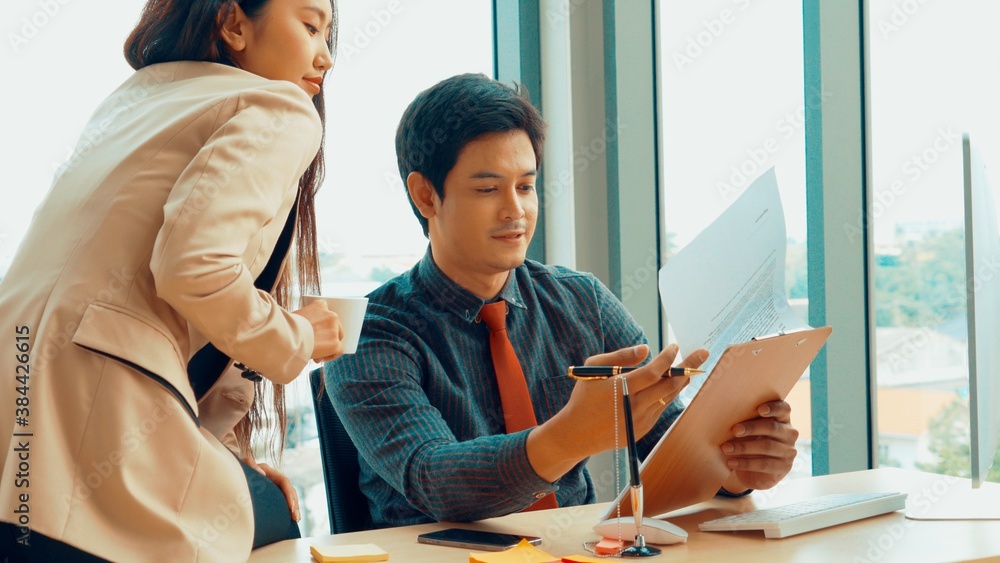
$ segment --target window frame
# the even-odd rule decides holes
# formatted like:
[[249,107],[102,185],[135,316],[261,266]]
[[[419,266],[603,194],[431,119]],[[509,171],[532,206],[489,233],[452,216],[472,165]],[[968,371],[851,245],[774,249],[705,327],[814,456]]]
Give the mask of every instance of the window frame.
[[[809,267],[809,323],[814,326],[834,325],[836,331],[809,369],[812,382],[813,475],[868,469],[877,465],[875,379],[873,241],[866,219],[871,216],[872,198],[870,191],[868,105],[867,1],[837,3],[803,0],[807,218],[807,247]],[[571,138],[576,146],[594,130],[593,121],[603,115],[611,123],[643,124],[609,140],[602,161],[607,177],[593,184],[581,175],[571,181],[576,225],[587,225],[590,230],[571,226],[549,234],[554,238],[570,237],[576,243],[573,257],[581,269],[591,271],[610,287],[645,329],[654,352],[665,345],[666,323],[655,280],[664,252],[659,202],[663,196],[659,176],[657,95],[657,42],[655,23],[661,0],[604,0],[599,4],[569,0],[562,3],[574,32],[570,34],[572,84],[567,104],[572,105]],[[605,99],[598,104],[581,85],[580,73],[603,79]],[[597,17],[603,21],[603,45],[592,36],[576,32]],[[539,13],[538,0],[517,0],[518,10],[535,10],[542,20],[552,9]],[[629,278],[641,272],[653,280],[624,290]],[[503,14],[504,1],[496,0],[498,29],[513,19]],[[846,237],[844,225],[855,225],[861,216],[858,236]],[[542,207],[550,225],[553,213],[570,213],[566,209]],[[518,29],[529,33],[531,19],[521,14]],[[541,56],[526,64],[521,52],[522,67],[541,68]],[[608,234],[604,249],[593,232]],[[599,214],[606,216],[607,225],[589,220]],[[498,30],[498,58],[504,47]],[[650,273],[649,257],[655,257],[656,268]],[[836,93],[824,100],[823,91]]]

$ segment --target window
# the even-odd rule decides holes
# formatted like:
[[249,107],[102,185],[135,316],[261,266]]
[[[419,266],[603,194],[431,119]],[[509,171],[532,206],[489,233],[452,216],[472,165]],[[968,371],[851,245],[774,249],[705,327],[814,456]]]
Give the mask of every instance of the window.
[[48,191],[56,169],[70,157],[89,117],[99,103],[133,72],[121,54],[125,38],[136,22],[141,8],[136,2],[119,0],[100,10],[88,10],[86,6],[63,2],[39,3],[7,2],[0,4],[0,20],[6,22],[3,45],[0,49],[0,68],[4,68],[5,82],[0,105],[0,120],[4,133],[0,139],[0,167],[5,173],[0,189],[0,276],[4,275],[29,225],[33,212]]
[[[710,2],[659,2],[658,7],[658,37],[662,213],[670,253],[678,252],[717,217],[759,176],[774,166],[784,210],[788,241],[785,278],[787,295],[802,321],[807,323],[803,54],[801,1],[753,2],[746,0],[714,0]],[[787,398],[793,407],[792,422],[801,433],[793,475],[811,475],[809,372]]]
[[411,209],[397,168],[394,144],[396,128],[403,111],[417,93],[450,76],[469,72],[493,75],[492,3],[488,0],[446,1],[355,0],[339,3],[341,26],[337,59],[327,87],[327,179],[317,198],[318,234],[323,267],[324,295],[362,295],[418,262],[428,244]]
[[[869,3],[870,101],[872,220],[874,226],[878,425],[880,464],[965,476],[969,475],[968,373],[963,224],[962,131],[968,131],[991,173],[994,191],[1000,183],[1000,132],[996,127],[1000,113],[996,101],[1000,85],[1000,43],[991,24],[1000,14],[1000,5],[966,1],[942,3],[890,0],[873,0]],[[997,481],[1000,473],[995,464],[990,480]]]

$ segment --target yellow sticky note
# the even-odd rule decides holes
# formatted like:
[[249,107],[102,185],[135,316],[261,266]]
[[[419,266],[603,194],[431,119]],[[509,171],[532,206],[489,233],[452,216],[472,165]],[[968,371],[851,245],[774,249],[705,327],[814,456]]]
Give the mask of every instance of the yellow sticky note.
[[554,561],[559,561],[559,558],[552,556],[532,545],[526,540],[522,539],[516,546],[502,552],[482,553],[469,554],[469,563],[550,563]]
[[359,563],[389,561],[388,553],[374,544],[353,544],[351,545],[311,545],[310,550],[313,558],[321,563]]

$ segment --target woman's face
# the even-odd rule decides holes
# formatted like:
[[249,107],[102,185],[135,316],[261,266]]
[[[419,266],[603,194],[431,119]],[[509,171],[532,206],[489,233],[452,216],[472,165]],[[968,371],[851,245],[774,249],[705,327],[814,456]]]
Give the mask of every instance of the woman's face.
[[332,57],[327,43],[330,37],[332,22],[332,11],[330,0],[268,0],[261,12],[251,19],[237,5],[223,27],[223,38],[230,47],[234,61],[242,69],[272,80],[286,80],[299,86],[311,97],[320,93],[324,73],[332,67]]

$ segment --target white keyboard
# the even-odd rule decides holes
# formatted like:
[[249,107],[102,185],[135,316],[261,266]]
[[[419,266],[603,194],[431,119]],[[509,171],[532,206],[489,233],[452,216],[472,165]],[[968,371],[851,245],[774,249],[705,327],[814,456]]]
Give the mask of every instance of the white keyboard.
[[703,531],[729,531],[764,530],[766,538],[781,538],[899,510],[905,507],[906,493],[857,493],[853,494],[831,494],[784,506],[753,511],[701,523],[698,528]]

